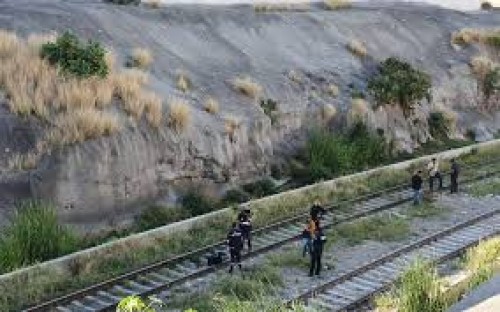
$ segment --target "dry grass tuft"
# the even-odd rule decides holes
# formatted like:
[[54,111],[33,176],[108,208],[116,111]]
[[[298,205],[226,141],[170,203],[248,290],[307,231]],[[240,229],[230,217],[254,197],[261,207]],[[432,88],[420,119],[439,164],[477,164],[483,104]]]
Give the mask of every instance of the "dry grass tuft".
[[181,131],[186,129],[190,122],[191,116],[191,111],[188,103],[184,100],[175,98],[169,101],[169,111],[168,115],[169,119],[169,126],[178,131]]
[[190,90],[191,86],[191,82],[186,73],[182,72],[179,72],[177,76],[177,84],[176,82],[177,89],[178,89],[185,93]]
[[367,56],[368,52],[366,47],[364,43],[358,40],[351,40],[347,45],[347,49],[353,54],[359,57],[363,57]]
[[27,44],[32,51],[34,55],[39,55],[42,45],[48,43],[55,42],[57,39],[57,33],[49,33],[45,34],[30,34],[26,40]]
[[353,124],[357,121],[367,122],[366,121],[367,117],[370,110],[368,102],[364,99],[360,98],[353,98],[351,101],[351,108],[348,114],[348,117],[349,123]]
[[495,63],[488,57],[484,55],[480,55],[472,58],[470,62],[471,69],[473,73],[473,74],[482,79],[490,72],[494,69],[495,65]]
[[211,97],[208,97],[204,104],[204,110],[209,113],[212,114],[216,114],[219,110],[219,104],[217,100]]
[[488,39],[495,37],[500,37],[500,28],[490,29],[463,28],[459,31],[452,34],[452,43],[457,44],[463,45],[467,45],[475,43],[482,43],[489,44]]
[[77,143],[107,135],[111,135],[120,129],[120,125],[116,116],[110,113],[99,111],[92,109],[85,108],[76,110],[63,114],[59,115],[55,122],[56,128],[52,130],[48,138],[50,143],[63,145]]
[[327,9],[332,10],[336,10],[350,8],[352,5],[350,0],[325,0],[324,3]]
[[116,64],[116,56],[115,52],[111,51],[107,51],[105,55],[105,61],[108,68],[111,73],[115,68]]
[[135,48],[132,53],[132,64],[133,66],[144,70],[149,68],[153,61],[153,57],[151,52],[147,49],[141,48]]
[[333,97],[337,97],[339,95],[340,91],[338,86],[334,84],[329,84],[327,88],[327,92],[329,95]]
[[40,158],[40,154],[39,154],[35,152],[29,152],[25,154],[14,154],[8,161],[8,168],[12,170],[30,170],[36,168],[38,162]]
[[162,99],[157,95],[151,92],[147,92],[142,95],[144,105],[144,109],[146,113],[146,118],[153,127],[158,128],[160,125],[163,118],[163,110]]
[[158,9],[161,5],[161,1],[159,0],[148,0],[144,2],[146,3],[145,4],[151,8],[156,9]]
[[306,11],[310,10],[310,4],[308,3],[290,2],[282,1],[284,2],[274,3],[264,3],[266,2],[257,3],[253,5],[254,9],[255,12],[260,13],[269,12],[292,11]]
[[332,119],[337,115],[337,111],[336,107],[331,104],[327,104],[322,107],[321,113],[323,120],[328,121]]
[[288,78],[292,81],[299,84],[302,83],[302,78],[298,72],[294,70],[290,70],[288,73]]
[[20,49],[21,43],[19,39],[15,34],[2,30],[0,30],[0,58],[6,58],[15,56],[19,49]]
[[225,123],[225,130],[227,134],[231,137],[233,136],[235,132],[240,126],[240,120],[234,116],[230,115],[227,116],[226,115],[224,119]]
[[255,82],[249,77],[237,77],[239,78],[235,78],[232,82],[233,87],[240,92],[245,95],[253,99],[255,99],[262,93],[263,89],[259,84]]

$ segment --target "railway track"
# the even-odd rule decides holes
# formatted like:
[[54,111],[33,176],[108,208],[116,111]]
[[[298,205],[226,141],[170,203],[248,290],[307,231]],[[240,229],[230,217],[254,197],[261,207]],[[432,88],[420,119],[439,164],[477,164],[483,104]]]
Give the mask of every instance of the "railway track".
[[[206,258],[215,252],[226,252],[225,242],[221,242],[201,248],[179,256],[158,262],[88,287],[25,309],[26,312],[39,311],[83,312],[98,311],[114,311],[117,303],[124,297],[132,295],[147,296],[160,293],[184,282],[208,275],[226,266],[229,259],[225,258],[222,264],[217,266],[207,266]],[[326,218],[323,223],[324,228],[327,228],[396,207],[411,200],[411,191],[405,184],[325,207],[330,211],[335,211],[335,218]],[[253,232],[253,251],[243,254],[243,259],[253,257],[298,239],[303,228],[306,212],[257,230]],[[467,183],[493,176],[500,172],[498,168],[493,169],[498,163],[498,158],[493,161],[464,168],[464,171],[472,171],[474,175],[461,183]],[[346,207],[350,208],[348,212],[344,211]]]
[[402,275],[409,265],[418,259],[423,259],[430,262],[437,263],[452,259],[468,248],[482,240],[500,233],[500,209],[496,209],[439,232],[396,250],[334,279],[317,286],[297,296],[288,302],[288,305],[295,301],[303,301],[321,311],[353,311],[358,310],[370,299],[375,295],[386,290]]

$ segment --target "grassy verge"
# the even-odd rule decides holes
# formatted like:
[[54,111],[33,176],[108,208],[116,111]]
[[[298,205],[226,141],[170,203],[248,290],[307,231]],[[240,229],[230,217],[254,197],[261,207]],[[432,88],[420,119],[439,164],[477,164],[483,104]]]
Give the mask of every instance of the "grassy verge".
[[327,232],[327,235],[336,239],[348,245],[356,245],[361,243],[366,240],[389,241],[397,241],[406,238],[410,233],[410,229],[408,221],[400,217],[396,217],[388,213],[380,216],[365,218],[359,221],[341,225]]
[[273,307],[277,308],[277,302],[273,297],[276,287],[283,286],[283,281],[276,267],[265,265],[264,266],[245,268],[243,272],[243,278],[238,269],[233,276],[226,276],[217,280],[213,286],[208,290],[202,293],[187,294],[179,294],[174,296],[167,304],[168,308],[179,309],[183,311],[191,308],[197,311],[234,311],[228,310],[226,304],[230,303],[229,307],[236,304],[245,307],[252,302],[257,305],[253,310],[244,309],[243,311],[263,311],[256,308],[260,304],[267,307]]
[[449,212],[449,209],[437,206],[434,202],[424,201],[421,205],[410,207],[407,211],[406,215],[411,218],[432,218],[436,217],[441,216],[447,212]]
[[391,291],[376,298],[375,303],[377,307],[377,311],[384,312],[394,311],[407,312],[444,312],[452,305],[458,301],[462,296],[490,278],[494,272],[500,268],[500,237],[496,237],[482,242],[476,246],[467,251],[462,267],[468,273],[468,277],[464,283],[461,283],[452,288],[443,279],[439,277],[434,266],[428,263],[418,261],[414,263],[402,277]]
[[469,189],[468,192],[472,195],[476,197],[482,197],[490,195],[500,195],[500,180],[496,179],[497,180],[484,181],[473,184]]

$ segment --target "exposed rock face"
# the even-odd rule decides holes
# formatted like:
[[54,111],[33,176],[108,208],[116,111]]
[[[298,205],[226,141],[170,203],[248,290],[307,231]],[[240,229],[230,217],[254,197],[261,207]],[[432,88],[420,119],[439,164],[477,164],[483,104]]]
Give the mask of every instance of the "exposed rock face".
[[[333,122],[334,127],[341,125],[353,90],[365,90],[367,77],[373,73],[378,62],[390,56],[402,57],[433,76],[433,101],[460,109],[458,132],[463,132],[482,121],[484,133],[491,134],[499,128],[500,116],[473,114],[475,118],[467,118],[473,109],[469,99],[476,97],[477,88],[467,64],[471,56],[479,51],[473,47],[455,50],[450,44],[451,32],[467,27],[490,27],[500,25],[500,13],[467,14],[430,7],[389,6],[377,8],[370,7],[334,12],[313,6],[309,12],[287,12],[256,14],[251,6],[215,7],[172,6],[155,10],[142,7],[109,5],[96,1],[47,1],[7,0],[0,3],[0,26],[21,33],[73,30],[81,36],[101,40],[124,60],[133,48],[139,46],[150,49],[155,59],[151,71],[151,87],[167,99],[172,96],[186,98],[192,106],[191,124],[185,132],[177,133],[164,124],[158,131],[150,129],[146,124],[133,125],[114,136],[63,148],[45,156],[31,176],[31,189],[35,196],[55,201],[61,208],[61,214],[68,223],[86,225],[107,225],[127,219],[128,215],[137,213],[137,202],[150,201],[159,196],[174,198],[184,188],[196,182],[204,182],[221,186],[265,174],[277,156],[288,154],[303,143],[305,129],[319,124],[318,112],[324,104],[333,104],[341,113]],[[382,129],[401,149],[410,150],[430,138],[426,119],[432,103],[424,103],[417,113],[418,122],[406,120],[399,109],[390,107],[372,112],[373,129]],[[235,77],[249,75],[264,88],[262,97],[278,101],[278,120],[274,125],[255,101],[234,90],[230,83]],[[183,93],[174,88],[177,70],[185,71],[194,85],[191,91]],[[364,41],[369,55],[362,59],[351,54],[345,47],[353,39]],[[214,116],[203,111],[202,106],[207,96],[215,97],[220,103],[220,112]],[[233,136],[228,135],[224,125],[224,117],[233,114],[240,122]],[[336,98],[327,93],[329,84],[336,84],[341,92]],[[290,78],[292,69],[297,77]]]

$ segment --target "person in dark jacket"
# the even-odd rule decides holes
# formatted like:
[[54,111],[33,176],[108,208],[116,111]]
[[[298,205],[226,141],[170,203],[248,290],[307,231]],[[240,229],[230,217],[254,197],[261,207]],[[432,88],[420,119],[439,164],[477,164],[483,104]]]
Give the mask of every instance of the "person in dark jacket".
[[414,205],[417,205],[421,203],[423,195],[422,186],[423,182],[422,175],[422,171],[419,170],[412,176],[411,181],[411,185],[413,192],[413,201]]
[[227,243],[229,248],[230,258],[230,266],[229,273],[231,274],[233,271],[234,265],[237,264],[241,272],[242,269],[241,262],[241,251],[243,248],[243,242],[242,233],[237,223],[234,222],[230,231],[227,236]]
[[252,247],[251,242],[251,233],[252,229],[251,218],[251,213],[250,209],[246,209],[242,211],[238,214],[238,216],[239,226],[241,230],[243,242],[243,244],[246,239],[248,247],[248,251],[251,251]]
[[450,182],[450,192],[453,193],[457,193],[458,191],[458,178],[460,170],[460,168],[455,159],[451,159],[451,163]]
[[321,270],[321,261],[323,250],[324,245],[326,241],[326,238],[321,228],[317,228],[313,239],[311,253],[311,258],[309,276],[319,275]]

